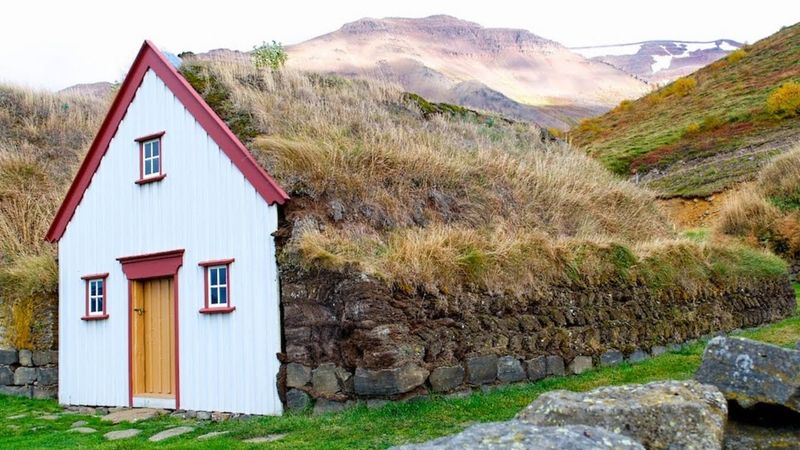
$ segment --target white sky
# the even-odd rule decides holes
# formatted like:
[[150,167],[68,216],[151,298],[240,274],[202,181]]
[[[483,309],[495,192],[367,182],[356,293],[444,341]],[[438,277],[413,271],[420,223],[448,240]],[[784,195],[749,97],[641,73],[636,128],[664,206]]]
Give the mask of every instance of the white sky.
[[364,17],[423,17],[435,14],[447,14],[492,27],[522,28],[569,46],[615,44],[657,39],[708,40],[727,38],[752,43],[800,20],[800,5],[793,0],[759,0],[757,7],[734,1],[668,0],[656,2],[644,0],[550,0],[546,1],[468,0],[353,0],[211,1],[129,0],[124,2],[89,0],[13,0],[0,6],[0,81],[38,88],[60,89],[77,83],[121,80],[144,39],[149,39],[162,49],[176,53],[186,50],[200,52],[215,48],[250,50],[254,44],[274,39],[289,45],[338,29],[342,24]]

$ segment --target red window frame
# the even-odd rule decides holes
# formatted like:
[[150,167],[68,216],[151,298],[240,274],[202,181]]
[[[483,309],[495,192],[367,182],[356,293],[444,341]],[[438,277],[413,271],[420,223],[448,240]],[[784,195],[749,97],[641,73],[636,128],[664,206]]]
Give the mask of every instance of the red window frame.
[[[165,131],[159,131],[161,132],[154,133],[137,138],[135,140],[139,145],[139,179],[134,183],[141,185],[163,180],[167,176],[164,172],[163,145],[163,136],[165,135]],[[159,140],[159,175],[152,175],[145,177],[144,172],[144,143],[155,140]]]
[[[105,320],[109,318],[107,311],[107,279],[109,275],[108,273],[99,273],[97,274],[92,274],[81,277],[85,283],[85,314],[81,319],[85,321]],[[89,288],[90,282],[95,280],[103,280],[103,298],[102,296],[103,307],[102,314],[90,314],[90,295]]]
[[[225,259],[205,261],[198,263],[198,266],[202,267],[204,271],[204,307],[199,310],[200,313],[205,314],[210,314],[231,313],[237,308],[231,304],[231,273],[230,266],[235,261],[234,257],[229,259]],[[209,280],[208,269],[216,266],[226,266],[227,302],[226,306],[211,306],[209,302]]]

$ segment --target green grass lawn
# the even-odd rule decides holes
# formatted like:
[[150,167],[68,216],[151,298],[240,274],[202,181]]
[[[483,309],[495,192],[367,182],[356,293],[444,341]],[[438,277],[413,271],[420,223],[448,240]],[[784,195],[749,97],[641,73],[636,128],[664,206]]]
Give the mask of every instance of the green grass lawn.
[[[63,413],[54,421],[42,417],[63,412],[55,401],[22,399],[0,395],[0,448],[16,449],[35,448],[137,448],[148,447],[179,448],[254,448],[258,445],[243,443],[243,439],[274,434],[287,434],[284,438],[272,443],[259,445],[271,448],[323,448],[327,449],[382,448],[401,443],[422,441],[459,431],[473,423],[509,419],[543,392],[558,389],[583,391],[606,385],[649,382],[654,380],[690,378],[700,364],[704,344],[700,342],[635,365],[625,364],[615,367],[598,369],[578,376],[547,379],[539,382],[504,387],[485,393],[476,393],[469,397],[456,399],[434,398],[404,403],[389,404],[379,409],[356,408],[340,413],[316,416],[306,414],[256,418],[249,420],[218,423],[179,419],[166,416],[132,424],[112,425],[95,416]],[[800,338],[800,309],[793,317],[758,329],[737,333],[745,337],[785,346],[793,346]],[[196,427],[194,432],[156,444],[147,442],[147,438],[164,429],[181,425]],[[107,443],[102,436],[105,432],[136,427],[143,431],[135,438]],[[68,432],[71,424],[84,419],[97,433],[87,435]],[[198,436],[212,431],[229,431],[224,435],[204,441],[195,440]],[[794,287],[800,297],[800,286]]]

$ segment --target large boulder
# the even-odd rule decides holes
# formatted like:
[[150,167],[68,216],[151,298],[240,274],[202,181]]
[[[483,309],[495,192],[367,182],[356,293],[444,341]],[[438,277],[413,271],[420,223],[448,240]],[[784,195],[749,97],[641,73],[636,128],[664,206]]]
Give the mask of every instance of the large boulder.
[[458,434],[441,438],[424,443],[406,445],[394,448],[400,450],[424,450],[469,449],[477,450],[500,449],[577,450],[613,449],[618,450],[644,450],[643,446],[630,438],[598,428],[584,426],[540,427],[517,421],[478,424],[470,427]]
[[704,353],[702,364],[695,376],[698,381],[716,386],[722,391],[726,398],[737,401],[742,407],[748,407],[758,403],[781,405],[800,413],[800,351],[780,347],[773,345],[735,337],[715,337],[709,341]]
[[616,433],[620,433],[635,439],[649,449],[721,449],[727,413],[727,404],[722,394],[714,387],[690,380],[657,382],[643,385],[632,385],[605,387],[584,394],[566,391],[556,391],[545,393],[517,415],[518,419],[539,426],[586,425],[600,427]]

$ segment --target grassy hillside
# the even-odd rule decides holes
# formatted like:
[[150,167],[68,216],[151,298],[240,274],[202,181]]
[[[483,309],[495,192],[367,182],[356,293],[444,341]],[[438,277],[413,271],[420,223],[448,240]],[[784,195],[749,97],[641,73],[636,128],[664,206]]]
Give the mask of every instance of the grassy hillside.
[[[0,327],[6,327],[10,345],[48,347],[53,344],[55,331],[51,326],[56,304],[57,274],[54,246],[46,243],[43,237],[83,154],[87,148],[96,131],[106,107],[106,101],[101,98],[71,94],[56,95],[0,84]],[[34,320],[34,310],[40,313]]]
[[469,286],[516,293],[568,284],[597,285],[618,281],[662,289],[675,297],[711,290],[750,276],[772,276],[783,271],[783,263],[766,254],[715,243],[703,243],[681,238],[654,203],[652,194],[610,174],[600,164],[560,142],[549,142],[533,126],[445,110],[432,114],[392,85],[283,71],[257,71],[248,64],[229,61],[188,61],[181,68],[183,74],[253,150],[257,158],[293,197],[285,214],[291,234],[283,237],[281,260],[285,269],[319,267],[346,270],[354,268],[379,278],[399,289],[432,293],[451,292]]
[[[675,82],[636,101],[622,103],[612,111],[598,118],[586,120],[570,132],[572,143],[585,149],[615,173],[627,176],[638,174],[645,183],[663,196],[705,196],[724,189],[740,181],[749,179],[766,160],[789,147],[800,135],[800,85],[795,94],[790,87],[776,93],[782,86],[800,82],[800,24],[795,24]],[[784,107],[775,107],[775,101],[784,94]]]

